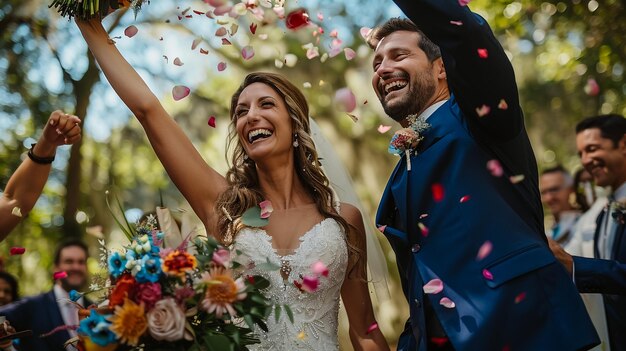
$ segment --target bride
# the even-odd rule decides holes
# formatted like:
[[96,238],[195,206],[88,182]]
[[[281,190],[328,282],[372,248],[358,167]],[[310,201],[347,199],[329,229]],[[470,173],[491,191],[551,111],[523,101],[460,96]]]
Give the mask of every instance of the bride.
[[[269,73],[253,73],[248,75],[231,99],[231,133],[230,146],[234,148],[231,167],[224,178],[206,163],[182,130],[168,114],[150,89],[109,40],[108,35],[99,20],[77,23],[91,51],[113,88],[141,123],[157,155],[171,178],[210,233],[226,244],[232,244],[245,258],[247,267],[254,273],[265,274],[271,282],[268,294],[274,303],[289,304],[294,314],[293,324],[283,312],[278,320],[272,315],[268,319],[268,333],[259,332],[261,343],[255,346],[261,350],[339,350],[337,333],[339,301],[341,295],[348,317],[350,338],[355,350],[389,350],[384,338],[376,324],[367,284],[365,232],[360,210],[351,205],[343,203],[335,205],[333,192],[318,160],[318,155],[311,137],[306,99],[299,90],[282,76]],[[267,226],[260,228],[247,227],[239,219],[244,211],[268,199],[274,208]],[[328,277],[320,279],[319,286],[315,292],[304,292],[297,286],[299,278],[311,273],[311,266],[319,260],[328,267]],[[254,267],[269,261],[281,267],[279,271],[264,271]]]

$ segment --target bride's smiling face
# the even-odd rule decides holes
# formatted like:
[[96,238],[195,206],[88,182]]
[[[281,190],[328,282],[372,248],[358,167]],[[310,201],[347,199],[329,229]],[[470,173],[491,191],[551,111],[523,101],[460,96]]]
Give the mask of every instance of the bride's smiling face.
[[236,129],[240,142],[248,156],[256,162],[266,157],[292,151],[293,135],[292,123],[284,100],[274,89],[266,84],[257,82],[249,85],[242,91],[238,99],[234,114]]

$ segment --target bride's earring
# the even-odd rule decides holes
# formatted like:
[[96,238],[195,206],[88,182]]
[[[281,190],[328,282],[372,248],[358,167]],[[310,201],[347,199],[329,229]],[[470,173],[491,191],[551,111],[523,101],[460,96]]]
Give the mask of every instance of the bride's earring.
[[297,132],[295,135],[294,133],[294,139],[293,144],[294,148],[295,148],[299,147],[298,136]]

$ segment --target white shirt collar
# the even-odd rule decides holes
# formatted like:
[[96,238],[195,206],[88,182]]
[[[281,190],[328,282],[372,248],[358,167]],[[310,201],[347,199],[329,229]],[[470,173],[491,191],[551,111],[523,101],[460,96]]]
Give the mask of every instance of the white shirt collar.
[[426,120],[440,107],[448,101],[448,99],[444,99],[446,100],[439,101],[430,106],[422,112],[418,118],[421,119]]
[[612,193],[613,198],[618,201],[622,200],[626,198],[626,182],[625,182]]

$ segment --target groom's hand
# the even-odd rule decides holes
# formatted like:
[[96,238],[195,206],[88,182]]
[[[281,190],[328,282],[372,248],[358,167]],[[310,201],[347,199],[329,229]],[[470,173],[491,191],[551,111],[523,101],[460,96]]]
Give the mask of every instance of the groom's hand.
[[549,238],[548,237],[549,246],[551,250],[559,262],[564,265],[569,274],[572,275],[573,267],[573,260],[572,256],[567,253],[557,242]]

